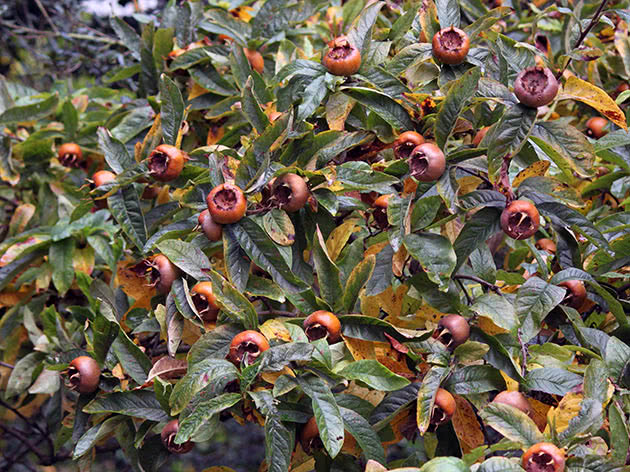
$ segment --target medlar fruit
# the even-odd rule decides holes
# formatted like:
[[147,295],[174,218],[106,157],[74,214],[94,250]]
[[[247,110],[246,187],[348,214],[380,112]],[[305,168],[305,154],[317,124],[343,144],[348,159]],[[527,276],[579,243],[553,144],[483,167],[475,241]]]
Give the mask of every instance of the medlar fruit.
[[253,70],[254,70],[260,74],[264,73],[264,60],[260,52],[244,48],[244,53],[248,60]]
[[541,238],[535,243],[535,247],[540,250],[543,250],[549,253],[554,254],[555,254],[556,250],[556,245],[554,241],[550,239],[546,238]]
[[66,167],[75,168],[86,168],[86,163],[83,159],[83,154],[81,149],[78,144],[72,142],[61,144],[58,150],[58,159],[61,164]]
[[216,297],[213,292],[212,283],[208,281],[203,281],[194,285],[190,292],[194,304],[197,311],[203,320],[207,322],[214,321],[216,320],[220,309],[216,302]]
[[584,283],[579,280],[569,280],[559,284],[559,286],[564,287],[567,289],[565,296],[562,303],[576,309],[579,309],[587,298],[587,294]]
[[520,72],[517,77],[514,84],[514,91],[520,103],[531,108],[535,108],[547,105],[553,101],[558,91],[559,85],[551,69],[535,66],[524,69]]
[[423,136],[418,133],[414,131],[407,131],[400,134],[394,143],[393,148],[395,156],[400,159],[407,159],[415,147],[425,142]]
[[563,450],[550,443],[543,442],[536,444],[528,449],[522,456],[522,466],[526,472],[563,472],[565,465],[565,455]]
[[586,123],[586,135],[597,140],[607,134],[605,128],[609,121],[602,117],[591,117]]
[[179,428],[178,419],[174,419],[167,423],[164,427],[161,432],[161,438],[162,442],[167,449],[170,453],[179,454],[184,454],[190,452],[194,446],[193,442],[189,441],[181,444],[175,444],[175,438]]
[[410,169],[411,176],[417,180],[423,182],[427,182],[434,181],[440,178],[445,171],[446,163],[444,154],[439,147],[432,143],[423,143],[413,149],[407,161]]
[[97,390],[99,383],[101,372],[101,370],[96,360],[88,356],[79,356],[72,360],[67,370],[67,383],[70,389],[77,391],[82,394],[92,393]]
[[430,425],[434,428],[450,420],[455,412],[456,408],[456,403],[454,397],[449,392],[442,388],[438,388],[436,394],[435,401],[430,421]]
[[514,200],[506,206],[501,215],[500,222],[501,228],[506,234],[514,239],[519,240],[526,239],[535,234],[539,227],[540,223],[540,218],[539,213],[533,203],[523,200]]
[[309,190],[307,184],[301,176],[291,173],[287,173],[275,179],[272,185],[272,196],[279,205],[280,208],[290,213],[298,211],[305,206],[309,196]]
[[148,263],[149,271],[149,276],[151,280],[150,286],[155,287],[159,293],[164,294],[169,292],[174,281],[180,275],[180,271],[164,254],[160,254]]
[[387,195],[382,195],[377,198],[374,201],[372,205],[374,209],[373,214],[374,219],[379,228],[383,229],[389,226],[387,215],[388,202],[392,195]]
[[475,134],[472,143],[473,146],[478,147],[490,128],[491,127],[487,126],[482,128]]
[[228,183],[224,183],[211,190],[206,199],[210,215],[216,223],[225,224],[232,224],[242,219],[246,212],[247,204],[244,193],[238,186]]
[[166,144],[162,144],[155,148],[148,157],[148,164],[149,172],[154,179],[163,182],[171,181],[177,178],[183,170],[185,162],[188,158],[187,154],[174,146]]
[[361,55],[359,50],[353,45],[350,42],[346,36],[340,36],[328,42],[328,50],[322,59],[322,63],[332,75],[349,76],[354,74],[360,69],[361,63]]
[[330,312],[322,310],[318,310],[309,315],[303,322],[303,327],[306,335],[311,342],[320,339],[327,339],[329,344],[333,344],[337,342],[341,339],[341,324],[337,316]]
[[319,430],[316,421],[315,417],[311,417],[308,421],[302,428],[299,439],[303,450],[309,455],[314,450],[319,450],[324,448],[324,446],[319,435]]
[[222,239],[222,226],[214,221],[208,209],[201,211],[198,217],[198,223],[201,228],[206,236],[209,240],[214,242],[218,241]]
[[453,349],[467,341],[470,335],[470,327],[468,321],[462,316],[455,314],[450,314],[441,318],[438,323],[438,328],[434,333],[434,337],[448,348]]
[[492,403],[499,403],[508,405],[518,409],[524,413],[529,416],[531,413],[531,407],[528,400],[521,392],[515,391],[502,391],[493,399]]
[[231,342],[227,359],[239,366],[242,362],[246,365],[252,365],[260,355],[270,347],[266,338],[259,332],[251,330],[246,330],[236,335]]
[[461,29],[451,26],[440,30],[433,36],[432,43],[432,52],[434,57],[441,62],[445,64],[454,65],[462,63],[465,59],[468,53],[470,46],[470,40],[467,34]]
[[116,177],[114,173],[105,170],[101,170],[94,173],[91,180],[92,180],[94,187],[98,187],[115,181]]

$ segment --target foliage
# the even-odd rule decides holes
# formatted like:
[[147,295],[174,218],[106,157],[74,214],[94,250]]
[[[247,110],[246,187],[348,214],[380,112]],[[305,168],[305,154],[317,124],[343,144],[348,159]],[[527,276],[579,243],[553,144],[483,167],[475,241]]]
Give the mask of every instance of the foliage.
[[[0,411],[17,424],[1,426],[5,466],[22,462],[47,465],[73,460],[85,471],[103,446],[116,440],[133,470],[159,470],[169,455],[159,436],[169,419],[180,420],[174,443],[211,441],[218,423],[228,418],[265,427],[266,470],[477,470],[521,470],[520,453],[543,440],[566,450],[568,470],[624,470],[629,446],[630,278],[630,146],[628,97],[618,86],[630,80],[629,2],[494,2],[442,0],[417,2],[270,0],[251,2],[170,2],[156,18],[136,16],[137,28],[115,17],[110,26],[117,35],[103,54],[114,54],[124,45],[124,65],[108,72],[99,86],[67,85],[39,91],[0,77],[0,197],[4,203],[0,266]],[[226,181],[242,188],[248,201],[247,216],[223,227],[220,241],[210,241],[197,223],[211,190]],[[393,151],[396,137],[408,129],[419,132],[446,154],[446,169],[440,178],[426,183],[411,176],[410,162]],[[548,66],[561,80],[561,90],[549,106],[532,109],[519,104],[511,90],[518,72],[533,65]],[[540,227],[533,238],[514,240],[501,232],[500,213],[513,198],[531,201],[540,213]],[[447,25],[462,28],[472,43],[464,63],[449,66],[432,59],[431,37]],[[320,63],[329,39],[343,33],[361,53],[361,68],[349,77],[333,75]],[[149,155],[160,143],[186,151],[184,170],[170,182],[157,182],[149,171]],[[245,329],[261,332],[271,345],[249,365],[226,361],[233,337]],[[301,176],[309,186],[307,204],[294,213],[283,210],[273,182],[288,172]],[[84,355],[94,358],[102,371],[97,392],[80,394],[68,388],[72,359]],[[341,342],[309,338],[302,321],[317,310],[333,311],[341,323]],[[216,320],[205,318],[190,289],[200,281],[210,281],[220,311]],[[454,347],[439,322],[444,314],[460,314],[471,325],[468,340]],[[149,278],[157,254],[164,254],[176,268],[174,282],[161,294]],[[521,390],[529,399],[531,414],[489,400],[502,390]],[[456,409],[449,421],[435,423],[437,388],[453,393]],[[604,138],[587,137],[585,121],[599,113],[609,120]],[[56,152],[64,142],[77,142],[83,152],[73,168]],[[304,426],[314,415],[322,448],[306,447]],[[577,306],[567,294],[566,281],[581,281],[588,297]],[[413,445],[409,456],[388,461],[387,450],[403,441]],[[116,180],[96,187],[90,179],[97,170],[113,171]],[[265,68],[258,72],[251,51],[261,51]],[[471,143],[477,130],[490,127],[477,147]],[[390,195],[384,210],[373,203],[379,195]],[[556,247],[541,250],[543,238],[553,240]]]

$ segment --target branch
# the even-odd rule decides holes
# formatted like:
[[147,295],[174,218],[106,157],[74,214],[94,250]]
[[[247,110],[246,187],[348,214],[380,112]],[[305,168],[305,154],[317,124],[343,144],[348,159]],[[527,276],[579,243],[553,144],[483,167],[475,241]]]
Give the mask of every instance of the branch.
[[464,280],[468,280],[476,282],[484,286],[498,294],[501,294],[501,288],[496,285],[486,281],[478,277],[474,276],[465,275],[457,274],[452,277],[457,280],[461,279]]
[[[590,32],[599,21],[599,17],[600,18],[605,7],[609,0],[603,0],[595,13],[587,27],[584,29],[576,42],[573,47],[574,50],[578,48],[582,43]],[[556,79],[559,79],[561,77],[572,61],[572,57],[569,57],[567,62],[563,68],[560,72],[556,74]]]
[[11,364],[0,361],[0,366],[3,367],[11,369],[14,369],[14,366]]

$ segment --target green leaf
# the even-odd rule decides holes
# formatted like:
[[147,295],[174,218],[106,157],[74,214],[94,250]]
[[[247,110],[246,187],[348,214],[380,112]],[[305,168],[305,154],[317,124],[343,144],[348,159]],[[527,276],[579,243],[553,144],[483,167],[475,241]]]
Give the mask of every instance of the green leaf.
[[209,400],[200,402],[195,405],[195,409],[179,423],[179,428],[175,440],[176,444],[181,444],[187,441],[208,421],[214,416],[238,403],[241,399],[240,393],[225,393]]
[[582,383],[582,377],[578,375],[560,368],[550,367],[545,367],[532,370],[526,375],[526,387],[531,390],[539,390],[546,393],[564,396],[573,388]]
[[318,377],[311,376],[304,378],[298,377],[296,380],[306,395],[310,397],[314,414],[318,428],[320,437],[326,450],[333,459],[340,451],[344,441],[344,425],[340,410],[329,387],[323,380]]
[[245,117],[256,131],[260,134],[264,131],[269,124],[269,120],[262,110],[252,90],[253,84],[253,80],[251,76],[246,80],[242,95],[242,111]]
[[107,419],[91,428],[80,437],[73,451],[73,459],[76,460],[85,454],[97,444],[100,441],[114,432],[125,420],[125,416],[116,416]]
[[544,202],[536,206],[541,214],[551,219],[553,224],[573,230],[582,234],[598,247],[608,248],[608,241],[593,224],[579,212],[562,204],[554,202]]
[[273,209],[263,215],[263,226],[271,238],[278,244],[282,246],[291,246],[295,241],[295,228],[289,216],[285,211],[278,209]]
[[470,309],[479,315],[491,319],[493,323],[500,327],[508,330],[512,330],[518,327],[520,323],[516,315],[515,309],[514,305],[507,300],[504,296],[492,293],[486,293],[476,298]]
[[35,374],[38,370],[41,371],[42,362],[45,356],[43,353],[36,352],[32,352],[27,354],[16,362],[9,377],[6,388],[6,397],[9,398],[23,393],[29,388],[35,379]]
[[559,434],[558,440],[562,446],[570,443],[575,437],[579,437],[586,434],[594,434],[600,429],[603,424],[603,410],[601,401],[585,398],[580,405],[580,411],[577,416],[570,419],[568,427]]
[[111,15],[110,20],[110,24],[112,28],[116,33],[120,39],[122,44],[131,52],[134,59],[138,60],[140,59],[141,39],[134,29],[130,25],[120,18]]
[[441,29],[451,26],[458,27],[460,26],[460,11],[458,3],[456,0],[436,0],[436,6]]
[[342,88],[341,91],[369,109],[380,117],[395,129],[414,129],[413,124],[405,108],[389,96],[375,90],[361,87],[354,87],[350,88]]
[[461,459],[454,457],[437,457],[425,463],[419,470],[419,472],[469,472],[470,470],[466,464]]
[[462,395],[477,393],[481,393],[496,390],[500,391],[506,389],[505,381],[498,370],[489,365],[469,365],[456,370],[453,373],[445,382],[445,388],[454,393]]
[[509,459],[505,457],[491,457],[480,464],[479,469],[478,467],[477,472],[523,472],[524,470],[520,465],[520,460],[519,462]]
[[306,342],[294,342],[292,343],[287,343],[272,347],[263,353],[261,365],[261,369],[267,371],[280,371],[287,365],[292,362],[307,362],[311,360],[313,355],[314,346]]
[[209,260],[199,247],[191,243],[174,239],[168,239],[157,244],[157,248],[175,265],[183,271],[198,280],[208,280],[207,272],[212,266]]
[[542,321],[549,312],[563,300],[566,290],[562,288],[546,282],[538,277],[532,276],[519,289],[514,304],[517,315],[521,323],[522,329],[523,340],[528,341],[537,334],[541,327]]
[[168,415],[162,408],[153,391],[149,390],[134,390],[136,391],[117,392],[111,393],[97,398],[93,400],[84,407],[83,411],[90,414],[105,413],[115,413],[127,416],[155,421],[164,421],[168,419]]
[[362,290],[372,276],[376,262],[376,257],[373,255],[369,255],[358,264],[352,271],[349,276],[345,286],[345,290],[343,294],[343,305],[347,313],[352,312]]
[[57,93],[53,94],[43,94],[36,98],[41,98],[39,101],[35,101],[36,97],[30,97],[32,102],[28,105],[14,106],[4,111],[0,116],[0,123],[14,123],[30,121],[36,121],[54,112],[59,102],[59,97]]
[[365,7],[357,18],[353,22],[349,30],[347,35],[350,41],[360,52],[362,58],[368,57],[369,50],[372,39],[372,30],[382,7],[384,6],[385,2],[376,2]]
[[418,392],[416,407],[417,405],[416,421],[420,434],[424,435],[429,427],[435,401],[436,392],[443,380],[448,374],[448,369],[433,366],[427,373]]
[[177,137],[184,119],[185,105],[180,91],[176,83],[171,80],[166,74],[161,74],[159,83],[161,104],[161,119],[162,131],[165,143],[171,145],[175,146],[177,141]]
[[152,367],[152,363],[146,355],[128,336],[123,330],[119,330],[118,336],[112,345],[112,348],[121,365],[126,374],[130,376],[137,384],[142,385],[146,382],[149,373]]
[[525,449],[545,440],[543,434],[539,431],[537,426],[531,418],[527,415],[513,406],[499,403],[491,403],[480,412],[480,416],[486,425],[490,426],[507,438],[511,440],[522,444]]
[[[458,119],[467,103],[475,94],[481,74],[480,68],[476,67],[467,71],[458,79],[452,83],[438,113],[435,125],[435,133],[437,145],[441,148],[445,148],[446,143],[453,130]],[[456,5],[454,9],[457,13],[457,23],[459,23],[459,8],[456,1],[450,0],[440,0],[446,4],[443,8],[451,10],[452,4]],[[442,25],[442,18],[440,21],[442,28],[451,25]],[[440,6],[438,1],[438,15],[440,12]]]
[[629,430],[625,414],[616,402],[611,402],[611,403],[608,409],[608,415],[610,427],[610,437],[612,452],[612,458],[614,462],[621,463],[625,463],[630,442],[630,430]]
[[455,251],[450,242],[446,237],[432,233],[422,233],[418,234],[410,234],[404,237],[404,244],[411,256],[419,262],[422,268],[427,274],[430,280],[438,285],[440,290],[444,291],[448,290],[450,277],[456,267],[457,257]]
[[121,225],[122,229],[136,247],[140,250],[144,247],[147,237],[147,230],[144,217],[137,192],[132,184],[122,188],[116,193],[107,198],[109,208],[116,221]]
[[345,428],[357,441],[367,460],[374,460],[382,464],[386,463],[385,453],[381,441],[379,437],[366,419],[356,412],[347,408],[340,407],[341,414],[343,418]]
[[233,95],[237,92],[219,73],[211,63],[207,62],[199,66],[193,67],[189,69],[190,75],[194,81],[204,88],[215,94],[228,97]]
[[508,109],[495,126],[491,128],[485,140],[489,143],[488,156],[488,173],[489,177],[492,182],[497,182],[499,177],[499,172],[501,168],[504,158],[512,158],[516,156],[527,140],[535,122],[537,113],[536,109],[530,108],[519,104],[515,104]]
[[62,297],[71,286],[75,276],[73,264],[73,260],[76,244],[74,238],[67,238],[51,244],[49,251],[49,261],[53,269],[52,280],[56,288]]
[[376,360],[369,359],[354,361],[337,373],[349,380],[357,380],[364,383],[375,390],[388,391],[393,391],[404,387],[409,384],[408,380],[392,372],[386,367]]
[[604,359],[608,368],[609,375],[614,378],[616,382],[628,387],[628,382],[623,380],[630,363],[630,346],[613,336],[607,341],[606,348],[604,355]]
[[322,100],[326,97],[327,93],[326,82],[326,76],[322,75],[314,78],[303,91],[302,100],[298,107],[295,119],[298,123],[303,121],[310,117],[321,104]]
[[485,208],[474,214],[472,218],[468,220],[455,241],[453,245],[457,258],[457,263],[454,272],[465,263],[472,252],[481,244],[497,232],[500,231],[500,211],[495,208]]
[[365,162],[357,161],[343,163],[337,167],[337,179],[343,184],[345,189],[349,190],[368,191],[372,191],[384,194],[395,193],[392,185],[398,183],[399,179],[381,172],[373,171],[370,165]]

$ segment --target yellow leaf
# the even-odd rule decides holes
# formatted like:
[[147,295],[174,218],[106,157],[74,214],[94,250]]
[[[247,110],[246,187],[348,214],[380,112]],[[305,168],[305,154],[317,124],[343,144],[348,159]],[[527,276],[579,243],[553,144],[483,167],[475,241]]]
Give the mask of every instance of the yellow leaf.
[[603,90],[588,82],[573,76],[568,78],[562,91],[558,96],[558,100],[571,99],[580,101],[594,108],[611,121],[626,131],[628,130],[625,120],[625,116],[623,112],[611,97]]
[[352,233],[359,229],[357,225],[358,219],[350,219],[334,229],[329,236],[326,242],[326,248],[329,256],[334,263],[337,258],[346,244]]
[[550,166],[550,161],[536,161],[525,169],[518,173],[513,182],[512,185],[514,188],[519,186],[524,180],[530,177],[540,176],[544,176]]
[[355,338],[344,337],[344,340],[348,349],[355,360],[376,359],[375,344],[374,342],[367,341]]
[[579,414],[581,403],[584,397],[583,393],[569,393],[563,397],[558,406],[549,410],[547,414],[547,427],[545,431],[548,432],[550,427],[549,425],[554,425],[557,432],[563,432],[568,426],[570,420]]
[[466,176],[458,179],[457,181],[459,185],[458,195],[461,196],[476,190],[479,185],[483,182],[479,177],[473,176]]
[[11,231],[15,234],[23,232],[26,226],[34,214],[36,209],[35,205],[27,203],[18,206],[14,211],[9,224]]
[[484,436],[480,424],[472,407],[468,401],[458,395],[454,395],[457,407],[452,419],[452,423],[463,453],[466,454],[475,448],[484,444]]
[[189,101],[193,99],[206,94],[210,92],[209,91],[195,82],[193,82],[192,86],[189,92],[188,99]]
[[282,321],[278,319],[271,319],[264,322],[259,328],[263,335],[268,339],[272,339],[276,338],[282,341],[286,342],[290,342],[291,340],[290,332]]
[[493,335],[503,333],[507,333],[508,331],[499,327],[493,323],[491,319],[486,317],[479,317],[478,327],[483,331],[488,334]]

